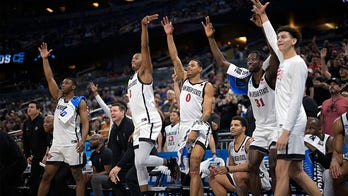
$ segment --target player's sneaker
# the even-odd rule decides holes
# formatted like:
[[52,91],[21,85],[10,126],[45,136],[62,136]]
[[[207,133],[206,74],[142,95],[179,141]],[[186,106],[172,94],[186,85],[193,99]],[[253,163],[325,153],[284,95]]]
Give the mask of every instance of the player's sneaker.
[[177,159],[172,157],[168,160],[167,168],[168,167],[170,171],[170,175],[174,183],[178,183],[180,178],[180,169],[177,163]]

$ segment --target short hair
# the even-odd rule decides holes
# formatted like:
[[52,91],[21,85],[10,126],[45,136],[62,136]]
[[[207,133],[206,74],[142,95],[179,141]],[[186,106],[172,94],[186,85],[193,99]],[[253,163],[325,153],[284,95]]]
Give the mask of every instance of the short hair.
[[31,104],[35,104],[37,109],[43,110],[42,109],[42,105],[38,102],[34,100],[30,101],[29,101],[28,105]]
[[71,77],[66,77],[65,79],[71,80],[73,84],[73,85],[77,86],[77,83],[76,79],[75,79]]
[[95,134],[91,136],[91,138],[95,138],[95,139],[100,141],[104,143],[105,141],[105,139],[103,135],[99,134]]
[[297,41],[295,45],[295,47],[297,47],[301,44],[302,40],[302,36],[300,32],[296,29],[287,25],[286,26],[282,26],[277,29],[277,34],[284,31],[289,33],[292,37],[297,39]]
[[250,54],[255,53],[257,58],[262,61],[265,61],[266,57],[265,51],[264,53],[262,50],[253,50],[248,53]]
[[232,119],[232,120],[236,120],[240,121],[242,126],[246,127],[247,130],[248,124],[248,123],[246,119],[240,116],[234,116]]
[[173,112],[177,114],[179,118],[180,116],[180,111],[178,110],[174,110],[170,111]]
[[120,109],[121,110],[126,112],[127,110],[127,104],[125,102],[121,101],[118,101],[111,104],[113,106],[118,106]]
[[199,66],[203,68],[203,65],[201,61],[197,58],[193,58],[190,60],[195,61],[196,61],[198,65]]
[[321,122],[319,118],[315,117],[309,117],[308,116],[307,121],[312,121],[316,124],[315,125],[319,127],[320,130],[321,126]]

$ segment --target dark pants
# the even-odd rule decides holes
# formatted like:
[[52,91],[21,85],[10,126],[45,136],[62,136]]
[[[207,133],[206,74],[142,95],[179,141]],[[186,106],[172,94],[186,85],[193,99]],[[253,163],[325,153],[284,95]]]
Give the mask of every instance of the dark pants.
[[126,181],[129,188],[130,195],[133,196],[139,196],[143,195],[141,194],[138,182],[136,169],[134,165],[131,169],[129,169],[126,175]]
[[16,189],[16,185],[17,187],[20,183],[21,184],[23,172],[25,170],[26,166],[26,162],[23,156],[23,160],[18,160],[14,163],[7,167],[1,167],[1,164],[0,167],[0,196],[17,196]]
[[38,188],[41,180],[41,178],[44,172],[44,168],[43,167],[39,165],[39,163],[42,159],[42,156],[41,158],[39,157],[37,158],[35,157],[32,159],[31,170],[29,182],[30,190],[30,195],[35,196],[37,195]]

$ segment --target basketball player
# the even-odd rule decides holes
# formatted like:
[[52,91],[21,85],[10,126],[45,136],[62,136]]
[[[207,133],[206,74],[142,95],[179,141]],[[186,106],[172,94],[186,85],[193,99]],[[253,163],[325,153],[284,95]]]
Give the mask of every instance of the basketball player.
[[278,127],[278,137],[276,146],[277,148],[276,183],[275,196],[288,194],[289,190],[289,181],[291,177],[296,182],[310,195],[321,195],[320,191],[314,182],[303,170],[302,161],[304,158],[305,149],[303,137],[306,125],[307,119],[302,103],[303,94],[308,71],[305,61],[296,53],[296,47],[298,47],[301,41],[301,34],[295,29],[288,26],[283,26],[278,29],[276,33],[268,19],[265,9],[270,3],[261,4],[259,0],[252,0],[253,6],[253,12],[261,17],[265,34],[269,44],[275,52],[280,62],[277,72],[277,77],[275,91],[275,108]]
[[[255,121],[256,127],[253,133],[253,141],[250,146],[250,150],[248,154],[249,158],[249,170],[251,191],[253,195],[261,195],[261,182],[259,174],[259,168],[265,154],[269,154],[270,158],[269,158],[271,174],[273,176],[272,185],[275,180],[275,176],[274,171],[275,167],[276,151],[275,147],[277,126],[275,113],[274,100],[274,92],[276,77],[276,71],[270,72],[278,67],[279,63],[274,53],[270,57],[269,61],[265,62],[265,57],[262,51],[255,50],[250,52],[247,59],[248,61],[248,70],[251,76],[246,78],[247,87],[247,94],[250,100]],[[233,64],[228,62],[224,57],[219,49],[214,37],[214,29],[209,17],[208,15],[202,23],[213,55],[219,65],[232,77],[234,71],[241,69]],[[269,64],[268,67],[275,67],[275,68],[263,70],[262,68],[264,62]]]
[[343,114],[342,113],[341,117],[336,119],[333,124],[333,129],[334,139],[333,143],[334,145],[333,156],[331,162],[330,169],[330,173],[333,179],[333,189],[336,196],[343,196],[348,194],[348,189],[346,183],[348,179],[348,155],[347,153],[343,154],[343,145],[344,145],[348,146],[348,114],[347,112]]
[[[84,144],[86,139],[89,127],[87,107],[86,98],[73,95],[77,85],[75,80],[71,78],[65,78],[61,85],[61,90],[55,80],[48,59],[48,57],[52,50],[48,50],[47,43],[43,43],[39,48],[43,63],[43,67],[46,79],[47,80],[50,93],[57,102],[57,106],[54,115],[54,124],[53,141],[47,157],[45,170],[38,191],[38,196],[42,196],[47,195],[50,187],[50,183],[60,166],[59,164],[63,162],[67,163],[71,167],[71,171],[76,183],[76,196],[84,196],[85,188],[84,178],[82,173]],[[80,133],[80,126],[82,131]]]
[[162,127],[162,120],[155,105],[154,99],[153,82],[153,78],[152,74],[153,70],[150,53],[148,35],[148,24],[159,17],[157,13],[143,18],[141,22],[141,26],[142,30],[141,35],[141,52],[134,55],[132,59],[132,68],[135,72],[135,73],[128,83],[129,106],[132,113],[132,118],[135,129],[133,135],[134,140],[133,144],[135,149],[135,166],[137,171],[137,175],[141,192],[146,196],[148,189],[148,175],[147,166],[154,166],[167,165],[171,172],[171,176],[177,180],[178,174],[178,167],[174,158],[172,158],[168,161],[157,156],[149,155],[154,146]]
[[164,17],[161,22],[167,37],[167,42],[170,56],[173,63],[177,79],[183,80],[180,96],[180,130],[179,132],[181,140],[186,141],[189,147],[192,148],[189,160],[190,188],[190,195],[192,196],[203,195],[203,185],[200,176],[200,164],[202,160],[210,139],[211,129],[207,121],[211,114],[214,90],[212,84],[206,81],[201,78],[201,73],[203,69],[201,62],[199,60],[195,59],[190,60],[187,67],[187,72],[184,68],[180,59],[174,42],[173,33],[174,28],[168,17]]

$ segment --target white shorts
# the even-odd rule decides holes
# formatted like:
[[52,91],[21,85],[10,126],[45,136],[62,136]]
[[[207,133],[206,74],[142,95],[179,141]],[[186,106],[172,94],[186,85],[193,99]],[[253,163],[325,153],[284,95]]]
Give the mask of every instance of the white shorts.
[[266,154],[268,154],[271,144],[276,142],[278,134],[277,135],[277,130],[265,129],[260,129],[256,128],[252,136],[253,140],[251,144],[250,143],[250,148],[258,150]]
[[155,144],[159,134],[161,132],[162,126],[162,122],[156,122],[154,123],[144,124],[136,128],[135,129],[133,133],[133,146],[137,146],[139,145],[139,141],[146,141]]
[[[304,142],[304,135],[291,134],[291,132],[288,139],[288,143],[285,149],[281,151],[277,151],[277,159],[296,160],[304,160],[305,156],[305,152],[306,148]],[[278,136],[280,136],[282,132],[283,131],[278,131]]]
[[195,131],[199,130],[198,135],[195,141],[192,145],[193,148],[196,144],[197,144],[203,147],[204,150],[208,147],[210,138],[211,130],[210,126],[207,124],[203,123],[203,124],[199,122],[196,122],[192,123],[186,136],[184,137],[187,138],[187,136],[191,131],[191,130]]
[[53,146],[50,148],[49,155],[47,159],[47,163],[53,163],[64,162],[68,164],[70,166],[82,166],[83,162],[83,151],[82,153],[78,153],[76,149],[76,148],[75,144],[74,146]]

